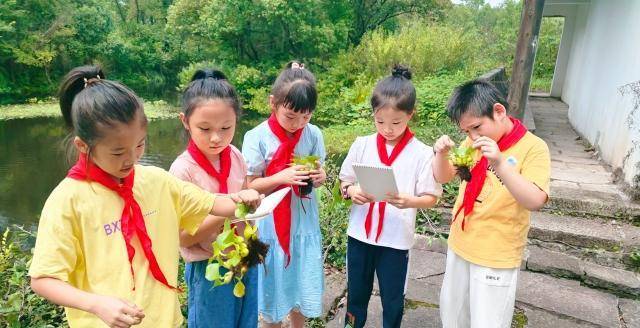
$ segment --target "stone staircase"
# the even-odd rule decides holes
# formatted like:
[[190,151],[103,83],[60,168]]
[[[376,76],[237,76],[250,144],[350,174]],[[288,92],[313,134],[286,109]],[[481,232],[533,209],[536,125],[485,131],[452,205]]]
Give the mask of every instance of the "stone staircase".
[[[576,327],[640,328],[640,205],[633,202],[613,183],[610,170],[597,159],[597,154],[576,135],[567,119],[567,106],[561,102],[550,98],[529,98],[536,124],[536,133],[548,143],[552,158],[552,176],[550,202],[543,211],[532,213],[528,244],[520,271],[513,327],[553,328]],[[416,244],[411,251],[410,268],[403,327],[441,327],[438,309],[439,293],[445,266],[446,242],[418,234]],[[328,279],[327,308],[326,327],[344,327],[345,280],[343,273],[333,272]],[[367,327],[381,327],[381,305],[378,291],[375,289],[370,303]],[[451,209],[441,208],[442,224],[435,227],[437,232],[447,234]]]

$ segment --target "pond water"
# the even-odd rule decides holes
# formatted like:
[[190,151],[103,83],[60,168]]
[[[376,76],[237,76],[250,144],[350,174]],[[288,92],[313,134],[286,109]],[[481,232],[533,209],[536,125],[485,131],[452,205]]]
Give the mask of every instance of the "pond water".
[[[48,195],[65,175],[69,167],[63,142],[67,134],[61,118],[38,118],[4,121],[0,121],[0,228],[13,224],[19,224],[29,228],[37,226],[40,212]],[[147,165],[153,165],[168,169],[172,162],[185,148],[185,143],[182,133],[182,127],[177,119],[151,120],[148,129],[148,140],[145,154],[140,163]],[[243,118],[237,127],[233,144],[240,148],[243,134],[262,120],[258,117]]]

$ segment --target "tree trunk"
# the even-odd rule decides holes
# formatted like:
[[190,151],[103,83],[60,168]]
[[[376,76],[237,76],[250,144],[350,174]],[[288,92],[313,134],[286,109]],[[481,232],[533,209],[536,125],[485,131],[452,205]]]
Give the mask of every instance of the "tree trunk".
[[521,18],[521,23],[519,31],[518,40],[512,73],[511,83],[509,90],[508,101],[510,109],[510,114],[519,119],[523,119],[527,101],[535,56],[538,44],[538,37],[541,23],[544,4],[544,0],[524,0]]

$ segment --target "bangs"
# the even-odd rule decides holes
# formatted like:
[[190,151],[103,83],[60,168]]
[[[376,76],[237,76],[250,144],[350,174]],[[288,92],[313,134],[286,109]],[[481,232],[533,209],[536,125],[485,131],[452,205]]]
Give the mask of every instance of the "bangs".
[[315,87],[311,84],[304,80],[299,80],[293,83],[292,83],[288,91],[282,100],[281,105],[296,112],[309,113],[315,110],[317,103],[317,93]]

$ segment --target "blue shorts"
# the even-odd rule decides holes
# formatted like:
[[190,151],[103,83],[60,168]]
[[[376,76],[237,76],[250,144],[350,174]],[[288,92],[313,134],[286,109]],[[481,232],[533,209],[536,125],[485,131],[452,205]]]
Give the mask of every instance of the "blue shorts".
[[[185,263],[185,280],[188,287],[188,328],[205,328],[209,327],[224,328],[254,328],[258,326],[258,270],[261,266],[250,268],[243,278],[245,286],[245,297],[239,298],[233,295],[234,282],[213,288],[213,283],[205,278],[205,273],[208,261]],[[224,267],[220,272],[224,274]]]

